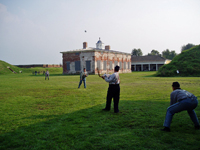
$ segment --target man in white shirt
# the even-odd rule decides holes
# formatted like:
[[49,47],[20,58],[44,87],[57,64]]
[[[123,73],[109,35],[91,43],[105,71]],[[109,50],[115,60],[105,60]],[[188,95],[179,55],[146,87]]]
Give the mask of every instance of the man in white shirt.
[[106,82],[109,82],[109,87],[107,93],[107,98],[106,105],[105,109],[102,110],[107,111],[109,111],[111,107],[111,102],[113,97],[114,103],[114,113],[118,113],[119,111],[118,106],[120,95],[120,85],[119,87],[120,81],[118,72],[120,68],[121,67],[117,66],[114,69],[114,73],[108,77],[106,76],[102,76],[103,80],[104,78]]

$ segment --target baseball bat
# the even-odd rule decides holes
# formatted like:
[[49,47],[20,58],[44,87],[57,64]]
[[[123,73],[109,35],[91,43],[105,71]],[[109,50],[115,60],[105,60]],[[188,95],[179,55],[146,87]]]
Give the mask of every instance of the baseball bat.
[[97,70],[99,77],[102,77],[100,74],[98,67],[97,66]]

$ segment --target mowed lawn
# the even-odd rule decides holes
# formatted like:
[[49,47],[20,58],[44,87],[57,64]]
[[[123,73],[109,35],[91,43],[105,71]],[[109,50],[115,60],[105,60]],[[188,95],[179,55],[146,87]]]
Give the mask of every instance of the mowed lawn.
[[[171,132],[168,133],[160,131],[164,121],[166,110],[169,105],[172,81],[178,81],[183,89],[190,91],[200,99],[200,78],[196,77],[185,77],[169,78],[153,77],[154,72],[136,72],[125,74],[120,74],[121,84],[121,91],[119,107],[121,113],[115,114],[113,108],[113,102],[111,112],[105,112],[101,110],[105,107],[108,84],[96,75],[90,75],[87,79],[87,87],[85,90],[83,85],[78,90],[79,75],[70,75],[52,74],[50,71],[50,80],[45,80],[43,75],[36,76],[28,73],[3,75],[0,75],[0,150],[10,150],[14,149],[23,150],[41,150],[46,149],[50,150],[58,149],[75,150],[79,149],[88,150],[98,149],[105,150],[111,149],[112,150],[125,149],[129,150],[136,149],[149,149],[156,150],[154,149],[193,150],[200,149],[200,130],[195,130],[192,122],[186,112],[182,112],[174,116],[171,126]],[[200,121],[200,105],[195,110]]]

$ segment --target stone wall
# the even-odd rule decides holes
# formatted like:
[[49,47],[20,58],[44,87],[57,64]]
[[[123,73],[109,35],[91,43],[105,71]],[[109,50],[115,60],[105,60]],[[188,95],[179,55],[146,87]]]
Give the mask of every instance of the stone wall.
[[54,68],[52,67],[58,68],[63,66],[59,64],[31,64],[29,65],[14,65],[21,68],[32,68],[37,67],[50,68]]
[[90,71],[86,71],[91,74],[92,72],[93,74],[95,70],[94,59],[94,51],[89,52],[85,51],[87,52],[82,52],[80,53],[81,63],[81,68],[83,71],[83,68],[86,68],[86,61],[91,61],[90,66],[91,64],[90,68],[92,69]]
[[[63,53],[63,74],[75,74],[76,73],[75,68],[75,61],[80,61],[80,54],[78,51],[77,53],[75,52],[73,53]],[[67,68],[67,64],[66,64],[69,60],[70,64],[70,69],[68,72]]]

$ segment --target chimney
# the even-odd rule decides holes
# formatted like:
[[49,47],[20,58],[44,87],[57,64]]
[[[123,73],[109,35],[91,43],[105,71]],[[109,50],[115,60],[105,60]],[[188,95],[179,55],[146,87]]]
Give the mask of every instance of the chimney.
[[86,49],[87,47],[87,42],[83,42],[83,49]]
[[105,48],[105,50],[110,50],[110,45],[106,45]]

